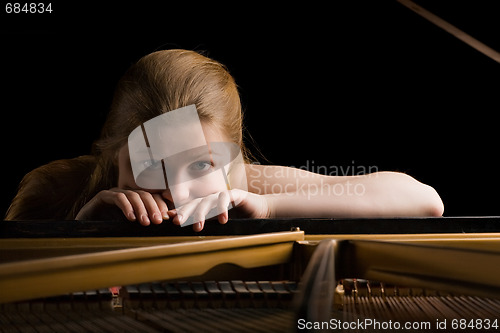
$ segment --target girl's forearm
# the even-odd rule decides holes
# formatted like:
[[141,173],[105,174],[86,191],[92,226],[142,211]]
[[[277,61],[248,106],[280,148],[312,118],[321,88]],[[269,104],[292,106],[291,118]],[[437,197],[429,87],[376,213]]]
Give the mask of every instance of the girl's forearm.
[[265,195],[269,206],[270,217],[392,217],[415,216],[441,216],[443,212],[443,205],[439,196],[433,188],[423,184],[405,174],[389,172],[381,172],[368,175],[351,177],[343,177],[342,182],[337,178],[322,177],[320,181],[298,185],[293,192],[285,192]]

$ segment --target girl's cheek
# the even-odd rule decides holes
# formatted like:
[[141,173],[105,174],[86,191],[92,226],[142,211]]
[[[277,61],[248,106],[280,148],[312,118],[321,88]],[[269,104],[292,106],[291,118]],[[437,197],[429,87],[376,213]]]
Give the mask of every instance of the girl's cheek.
[[192,187],[193,195],[198,198],[208,196],[208,195],[227,190],[228,187],[223,176],[220,172],[214,172],[208,175],[202,178],[205,178],[197,182]]

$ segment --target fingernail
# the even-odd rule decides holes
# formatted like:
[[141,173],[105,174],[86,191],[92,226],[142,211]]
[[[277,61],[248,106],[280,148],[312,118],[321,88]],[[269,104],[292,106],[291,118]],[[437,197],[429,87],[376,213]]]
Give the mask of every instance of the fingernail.
[[153,220],[157,222],[161,223],[163,220],[160,214],[158,213],[154,213],[153,216]]
[[132,212],[131,212],[127,214],[127,217],[128,219],[133,221],[136,220],[136,217],[134,213]]
[[162,211],[162,216],[164,220],[169,220],[169,216],[167,211]]
[[149,225],[150,221],[147,215],[142,215],[141,218],[141,222],[146,225]]
[[179,224],[182,224],[184,221],[184,217],[182,215],[178,214],[177,215],[177,216]]

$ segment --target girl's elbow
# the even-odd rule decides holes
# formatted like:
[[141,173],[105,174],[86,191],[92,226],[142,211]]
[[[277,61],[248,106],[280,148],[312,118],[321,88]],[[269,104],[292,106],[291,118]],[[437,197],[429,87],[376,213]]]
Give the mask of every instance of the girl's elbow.
[[423,192],[425,193],[422,195],[423,199],[422,211],[423,215],[433,217],[441,217],[444,212],[444,205],[442,200],[437,192],[433,187],[426,185],[422,184],[425,188]]
[[433,217],[441,217],[444,212],[444,204],[436,190],[432,187],[418,181],[412,177],[405,174],[400,173],[396,176],[401,178],[401,184],[408,189],[412,189],[409,192],[414,194],[411,195],[414,206],[417,210],[418,215]]
[[443,216],[444,210],[444,206],[443,202],[437,193],[433,188],[434,195],[432,199],[428,209],[429,215],[435,217],[439,217]]

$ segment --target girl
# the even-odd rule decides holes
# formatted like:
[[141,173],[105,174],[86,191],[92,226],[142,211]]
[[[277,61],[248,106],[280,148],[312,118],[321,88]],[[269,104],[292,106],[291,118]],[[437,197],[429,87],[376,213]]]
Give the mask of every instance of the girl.
[[[170,220],[176,224],[185,224],[189,217],[194,220],[193,230],[200,231],[210,210],[216,208],[218,221],[225,224],[228,220],[228,205],[239,216],[255,218],[290,217],[333,217],[442,216],[443,203],[434,189],[417,181],[406,174],[390,172],[381,172],[357,176],[325,176],[298,169],[276,166],[252,165],[250,156],[243,143],[241,103],[235,82],[223,65],[196,52],[184,50],[166,50],[152,53],[142,58],[126,72],[118,84],[109,114],[100,138],[95,144],[93,155],[53,162],[37,169],[25,176],[7,214],[6,219],[100,219],[125,218],[145,225]],[[138,186],[131,161],[129,137],[134,130],[143,129],[146,122],[174,111],[181,115],[186,106],[195,107],[203,135],[207,142],[229,142],[240,148],[244,159],[245,186],[240,188],[204,187],[201,195],[192,195],[195,191],[194,187],[184,186],[183,199],[174,203],[174,185],[167,185],[157,189]],[[207,159],[186,163],[186,172],[194,173],[207,171],[216,166],[212,161]],[[161,144],[169,147],[168,140]]]

